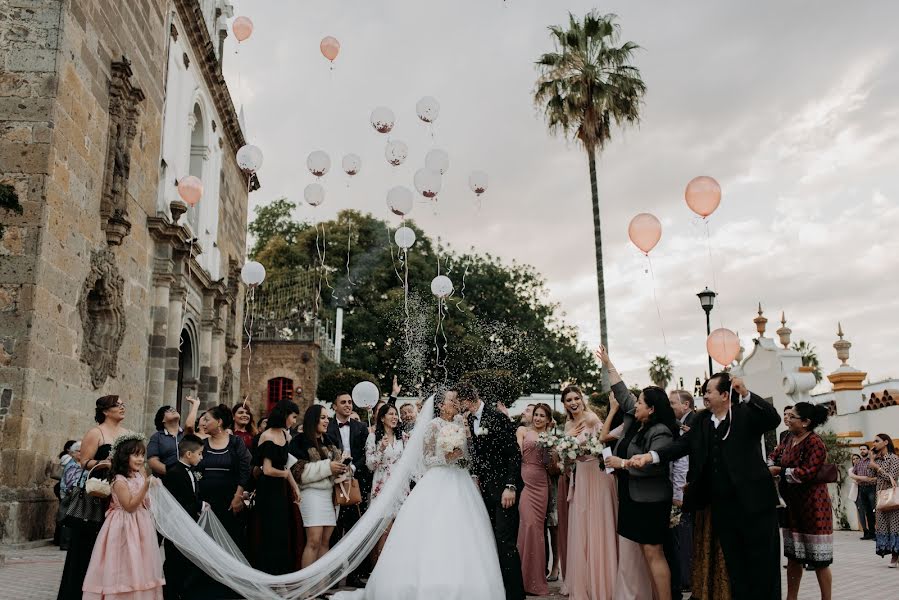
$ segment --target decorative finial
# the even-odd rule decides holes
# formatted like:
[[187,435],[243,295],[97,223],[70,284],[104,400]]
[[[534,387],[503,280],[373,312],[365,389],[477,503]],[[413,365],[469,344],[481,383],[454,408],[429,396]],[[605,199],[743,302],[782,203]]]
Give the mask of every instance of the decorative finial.
[[758,315],[753,321],[756,325],[756,327],[759,337],[764,337],[768,320],[763,314],[762,308],[759,302],[758,309]]
[[785,314],[782,310],[782,317],[781,319],[782,327],[778,329],[776,333],[778,334],[781,343],[785,349],[788,349],[790,344],[790,337],[792,330],[786,326]]
[[742,363],[744,356],[745,349],[740,338],[739,330],[738,332],[737,330],[736,335],[739,341],[739,351],[735,359],[738,364]]
[[837,357],[842,361],[842,365],[846,365],[849,358],[849,350],[852,344],[849,341],[844,339],[844,334],[840,323],[838,323],[838,332],[839,340],[834,343],[833,346],[837,352]]

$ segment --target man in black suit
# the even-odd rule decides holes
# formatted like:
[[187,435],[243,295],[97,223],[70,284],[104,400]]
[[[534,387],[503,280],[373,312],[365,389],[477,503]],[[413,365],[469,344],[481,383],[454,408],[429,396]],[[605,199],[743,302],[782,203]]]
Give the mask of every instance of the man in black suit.
[[[354,411],[352,396],[346,392],[341,392],[335,398],[332,405],[335,415],[330,421],[326,435],[331,443],[350,455],[353,475],[359,482],[362,500],[360,505],[349,507],[341,507],[336,526],[330,540],[331,548],[354,526],[366,509],[371,486],[371,475],[366,465],[365,445],[369,434],[368,427],[362,422],[349,418]],[[353,587],[364,587],[362,580],[371,570],[366,559],[347,579],[347,584]]]
[[742,380],[725,372],[714,375],[706,383],[704,396],[710,408],[698,416],[692,427],[669,446],[656,452],[642,455],[634,462],[636,466],[662,461],[669,461],[689,455],[690,461],[683,507],[688,511],[711,506],[713,535],[720,541],[729,575],[733,600],[781,600],[778,529],[776,509],[779,500],[762,451],[762,435],[778,427],[780,417],[773,405],[747,390]]
[[519,520],[517,501],[524,484],[521,475],[521,456],[515,433],[515,428],[509,418],[483,403],[475,387],[463,382],[446,392],[448,401],[456,397],[464,411],[471,435],[470,453],[472,460],[471,472],[479,487],[493,528],[507,600],[523,600],[525,595],[520,558],[517,547]]
[[[198,485],[193,469],[202,459],[203,441],[194,434],[185,434],[178,445],[179,461],[167,469],[162,479],[163,484],[181,506],[196,522],[199,518],[203,504],[200,499]],[[198,570],[167,538],[164,543],[165,553],[164,574],[166,581],[164,588],[164,599],[169,600],[179,600],[183,598],[194,597],[188,590],[202,579]]]
[[[671,573],[672,596],[677,599],[682,591],[690,591],[691,585],[693,535],[693,513],[683,512],[678,525],[669,529],[664,547]],[[698,417],[694,409],[695,402],[692,394],[682,388],[669,392],[669,401],[679,425],[678,437],[688,431]],[[672,463],[671,474],[673,488],[673,503],[682,508],[683,502],[683,489],[689,465],[689,457],[684,457]]]

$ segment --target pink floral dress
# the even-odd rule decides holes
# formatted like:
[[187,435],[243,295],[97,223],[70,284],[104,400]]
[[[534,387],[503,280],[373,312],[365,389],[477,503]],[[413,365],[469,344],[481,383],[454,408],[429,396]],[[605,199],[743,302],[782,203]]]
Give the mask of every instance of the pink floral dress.
[[[404,441],[401,436],[383,450],[381,448],[381,442],[375,442],[375,433],[370,433],[366,443],[366,465],[373,474],[373,479],[371,495],[371,500],[375,499],[390,477],[392,467],[401,457],[404,447]],[[409,495],[409,486],[407,485],[402,499]]]

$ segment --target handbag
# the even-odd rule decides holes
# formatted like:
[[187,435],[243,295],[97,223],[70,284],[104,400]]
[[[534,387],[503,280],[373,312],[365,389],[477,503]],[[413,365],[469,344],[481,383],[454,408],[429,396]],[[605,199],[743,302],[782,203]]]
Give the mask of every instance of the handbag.
[[884,512],[890,512],[899,510],[899,488],[894,478],[890,475],[890,480],[892,484],[891,488],[879,490],[877,493],[876,510]]
[[70,491],[65,500],[65,513],[62,520],[63,525],[73,527],[98,526],[103,522],[106,506],[104,498],[89,495],[86,489],[86,482],[90,472],[83,474],[77,485]]
[[836,465],[828,463],[824,463],[819,469],[812,483],[836,483],[838,480],[838,471]]
[[338,483],[334,485],[333,502],[335,506],[356,506],[362,503],[361,489],[358,480],[354,478]]

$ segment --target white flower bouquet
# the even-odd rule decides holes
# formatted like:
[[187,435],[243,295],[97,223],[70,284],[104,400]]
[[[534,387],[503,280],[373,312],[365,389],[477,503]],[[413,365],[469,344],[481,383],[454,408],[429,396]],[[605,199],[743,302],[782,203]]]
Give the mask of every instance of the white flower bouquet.
[[589,454],[594,456],[601,457],[605,446],[600,440],[599,434],[595,434],[587,438],[583,446],[584,454]]
[[560,435],[557,439],[553,448],[562,459],[572,461],[577,459],[577,457],[583,454],[582,448],[577,438],[569,435]]
[[450,424],[443,427],[439,433],[436,440],[437,447],[441,454],[444,455],[452,452],[455,450],[464,448],[466,441],[466,435],[463,427],[457,424]]
[[682,515],[682,509],[676,505],[672,505],[671,514],[670,512],[669,528],[673,528],[678,526],[680,524]]

